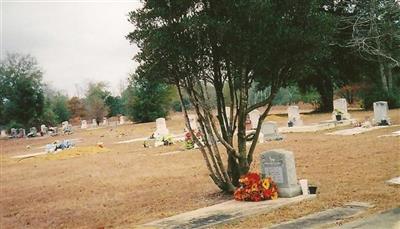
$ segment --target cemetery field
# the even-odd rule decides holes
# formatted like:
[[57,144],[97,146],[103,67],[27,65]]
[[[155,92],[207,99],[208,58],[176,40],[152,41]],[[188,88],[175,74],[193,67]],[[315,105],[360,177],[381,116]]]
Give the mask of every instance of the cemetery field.
[[[197,149],[183,151],[183,143],[157,148],[143,148],[143,141],[120,144],[118,142],[150,136],[155,129],[155,122],[144,124],[128,124],[120,126],[85,130],[76,129],[73,134],[54,137],[27,139],[0,140],[1,166],[0,186],[1,190],[0,201],[0,228],[20,228],[28,226],[32,228],[130,228],[147,222],[229,200],[234,197],[221,194],[209,177],[201,155]],[[400,174],[400,137],[377,137],[400,130],[400,126],[392,126],[352,136],[340,136],[326,135],[330,130],[313,133],[292,133],[284,134],[284,140],[258,144],[252,171],[259,171],[259,153],[270,149],[281,148],[294,152],[298,178],[308,179],[310,183],[318,186],[318,195],[315,199],[265,214],[217,227],[226,228],[257,228],[288,220],[354,201],[367,202],[376,205],[366,212],[370,214],[397,207],[400,202],[400,187],[386,185],[385,181]],[[13,156],[44,151],[43,145],[51,143],[58,139],[73,139],[76,143],[76,147],[51,156],[45,155],[13,160]],[[166,125],[173,134],[183,134],[184,124],[183,117],[179,114],[172,114]],[[331,119],[331,114],[302,114],[304,124],[309,124]],[[278,122],[279,126],[285,126],[288,115],[281,115],[280,109],[274,109],[271,116],[266,119]],[[367,116],[373,118],[373,113],[369,111],[350,111],[351,116],[361,121]],[[400,124],[400,109],[388,111],[394,125]],[[96,146],[100,141],[104,147]]]

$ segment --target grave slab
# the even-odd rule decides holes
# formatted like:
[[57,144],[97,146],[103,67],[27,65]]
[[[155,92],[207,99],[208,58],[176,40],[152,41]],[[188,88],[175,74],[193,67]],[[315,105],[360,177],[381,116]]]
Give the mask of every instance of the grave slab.
[[167,218],[155,221],[142,225],[142,228],[167,228],[171,229],[176,228],[208,228],[212,226],[228,222],[234,220],[253,215],[263,214],[285,206],[297,203],[306,200],[312,199],[316,197],[316,195],[302,195],[291,198],[279,198],[276,200],[272,200],[256,202],[244,202],[232,200],[219,204],[207,207],[184,213]]
[[339,135],[346,136],[355,135],[367,132],[374,130],[389,127],[387,126],[374,126],[376,127],[367,128],[361,127],[357,127],[349,129],[340,130],[330,133],[326,133],[326,135]]
[[344,229],[356,229],[354,228],[361,229],[396,229],[400,228],[400,208],[395,208],[388,211],[381,213],[362,219],[358,220],[342,225],[339,227],[333,227],[331,228]]
[[391,185],[400,185],[400,176],[398,177],[396,177],[391,179],[385,182]]
[[327,226],[341,220],[354,216],[363,212],[367,210],[367,208],[372,207],[366,203],[351,203],[344,206],[330,209],[303,217],[287,222],[269,227],[266,228],[275,229],[287,229],[310,228],[320,228],[324,226]]

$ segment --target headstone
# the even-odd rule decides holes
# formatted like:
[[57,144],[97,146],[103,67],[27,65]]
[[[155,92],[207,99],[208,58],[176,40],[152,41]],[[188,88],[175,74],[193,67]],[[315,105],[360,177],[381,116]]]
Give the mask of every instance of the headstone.
[[87,127],[87,120],[82,120],[81,123],[81,129],[87,129],[88,125]]
[[226,116],[229,122],[230,118],[230,114],[231,110],[230,107],[225,107],[225,110]]
[[1,130],[1,132],[0,136],[3,137],[7,137],[6,130]]
[[288,109],[288,122],[289,126],[301,126],[303,125],[303,121],[301,119],[299,111],[299,107],[297,106],[289,106]]
[[120,125],[125,124],[125,116],[120,116],[119,120],[120,118]]
[[189,114],[188,117],[191,129],[194,130],[196,130],[197,131],[199,127],[198,126],[197,116],[192,114]]
[[107,124],[108,126],[108,120],[105,116],[103,119],[102,125],[106,126]]
[[69,121],[68,123],[68,121],[64,121],[63,123],[62,121],[62,129],[64,129],[68,128]]
[[42,124],[40,127],[40,130],[42,134],[47,134],[48,129],[47,129],[46,125]]
[[296,170],[294,156],[292,152],[280,149],[275,149],[277,150],[272,150],[262,153],[260,162],[261,164],[261,174],[265,177],[272,177],[272,180],[277,184],[278,188],[278,197],[293,197],[301,194],[301,188],[297,180]]
[[336,115],[341,115],[341,119],[345,120],[349,120],[351,117],[349,113],[348,112],[347,106],[347,102],[345,98],[341,98],[333,101],[333,109],[334,109],[332,117],[333,120],[337,120]]
[[379,101],[373,103],[374,113],[374,118],[373,123],[377,125],[390,125],[390,119],[388,115],[388,105],[386,101]]
[[272,140],[281,140],[282,138],[283,137],[279,134],[278,127],[277,123],[272,121],[267,121],[262,124],[261,131],[263,138],[263,140],[271,141]]
[[12,138],[16,138],[18,135],[17,129],[13,128],[11,128],[11,132],[10,130],[11,136]]
[[96,119],[92,119],[92,127],[97,127],[98,125],[97,124],[97,120]]
[[251,122],[252,129],[256,129],[259,121],[260,115],[260,111],[256,110],[254,110],[249,113],[249,117]]
[[26,129],[20,128],[18,132],[18,137],[21,138],[22,138],[26,137],[26,133],[25,130]]
[[156,120],[156,131],[154,133],[154,137],[157,138],[163,137],[169,134],[169,131],[166,126],[165,118],[159,118],[157,119]]

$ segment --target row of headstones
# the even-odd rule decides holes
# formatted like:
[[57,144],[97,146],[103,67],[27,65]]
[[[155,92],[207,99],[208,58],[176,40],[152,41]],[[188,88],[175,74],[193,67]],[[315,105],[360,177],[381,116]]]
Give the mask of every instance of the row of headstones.
[[[22,138],[27,137],[35,137],[39,135],[40,133],[40,137],[42,135],[57,133],[57,128],[55,127],[47,127],[46,125],[42,124],[40,128],[40,132],[39,134],[36,128],[37,127],[31,127],[28,134],[26,134],[26,130],[23,128],[15,129],[17,128],[11,128],[10,131],[10,135],[7,134],[6,130],[1,130],[0,135],[2,137]],[[70,126],[67,126],[67,128],[70,128]]]
[[[88,128],[88,124],[87,120],[81,120],[81,129],[86,129]],[[119,124],[122,125],[126,123],[125,118],[125,116],[120,116],[119,119]],[[107,118],[105,117],[104,116],[102,123],[99,124],[106,127],[109,123]],[[98,125],[97,121],[96,119],[92,119],[91,127],[97,127]]]
[[[390,119],[388,115],[388,105],[386,101],[379,101],[373,103],[374,113],[374,118],[373,123],[377,125],[386,125],[390,124]],[[335,121],[345,120],[349,120],[352,118],[348,112],[346,99],[342,98],[341,99],[337,99],[333,101],[334,110],[331,118]],[[288,127],[295,126],[302,126],[303,122],[300,117],[299,106],[290,106],[288,109]]]

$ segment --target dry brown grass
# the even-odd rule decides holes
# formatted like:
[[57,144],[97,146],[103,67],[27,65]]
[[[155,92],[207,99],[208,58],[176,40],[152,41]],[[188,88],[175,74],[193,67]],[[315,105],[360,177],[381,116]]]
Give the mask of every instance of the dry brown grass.
[[[148,123],[84,131],[79,130],[72,135],[35,139],[5,140],[0,141],[1,157],[1,191],[0,202],[1,228],[19,228],[29,226],[33,228],[76,228],[117,227],[124,228],[224,201],[232,197],[221,194],[209,178],[200,153],[196,150],[187,151],[170,155],[162,155],[168,152],[179,150],[183,147],[179,144],[170,147],[144,148],[141,142],[126,144],[112,144],[118,141],[147,136],[154,130],[155,123]],[[317,199],[281,209],[272,213],[253,217],[221,227],[234,228],[256,228],[302,216],[307,214],[353,201],[363,201],[375,204],[368,214],[398,206],[400,202],[399,187],[388,186],[383,182],[392,177],[400,175],[400,142],[398,137],[376,138],[380,135],[390,133],[400,128],[396,127],[389,127],[354,136],[327,136],[322,133],[286,134],[284,141],[264,143],[258,146],[252,169],[258,172],[259,164],[257,155],[263,151],[275,148],[284,148],[295,152],[298,177],[307,179],[318,186],[319,194]],[[83,139],[75,150],[86,149],[78,155],[70,151],[73,157],[63,156],[49,160],[43,157],[20,160],[9,159],[13,155],[43,151],[37,147],[62,138],[74,138]],[[184,126],[183,120],[178,113],[166,122],[172,133],[181,133]],[[329,119],[331,114],[302,115],[306,124]],[[400,110],[393,110],[389,113],[396,124],[400,124]],[[273,115],[268,118],[283,125],[287,121],[285,116]],[[353,116],[361,120],[366,116],[372,116],[371,112],[351,112]],[[104,142],[105,152],[90,151],[98,142]]]

